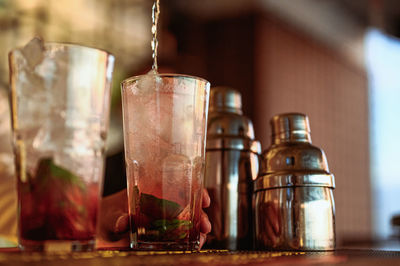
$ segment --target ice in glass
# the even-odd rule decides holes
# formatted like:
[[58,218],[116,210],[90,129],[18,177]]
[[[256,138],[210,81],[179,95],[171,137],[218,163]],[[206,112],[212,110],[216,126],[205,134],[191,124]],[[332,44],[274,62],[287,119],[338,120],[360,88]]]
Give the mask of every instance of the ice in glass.
[[103,174],[105,142],[109,116],[110,88],[114,59],[112,55],[100,50],[81,46],[56,43],[45,43],[36,38],[24,47],[10,52],[9,57],[11,92],[12,124],[18,183],[18,201],[19,245],[24,250],[89,250],[94,249],[98,205],[100,196]]
[[185,75],[163,74],[159,75],[152,72],[146,75],[131,78],[122,82],[123,116],[126,166],[130,217],[131,221],[131,246],[135,249],[168,250],[193,250],[198,248],[199,242],[199,222],[201,206],[202,184],[204,165],[206,122],[208,106],[209,83],[202,79]]

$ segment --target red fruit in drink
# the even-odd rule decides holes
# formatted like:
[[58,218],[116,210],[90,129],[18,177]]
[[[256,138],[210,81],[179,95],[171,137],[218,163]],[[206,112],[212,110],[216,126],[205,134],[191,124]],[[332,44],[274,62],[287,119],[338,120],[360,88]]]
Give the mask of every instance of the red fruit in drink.
[[85,240],[94,238],[98,204],[99,189],[97,183],[85,184],[82,179],[74,175],[68,171],[54,164],[51,159],[44,159],[40,161],[35,178],[30,178],[30,184],[25,187],[20,185],[21,203],[21,237],[34,240],[54,240],[58,239],[63,240]]
[[19,207],[20,217],[19,228],[21,236],[30,235],[30,238],[39,240],[45,237],[43,230],[45,226],[46,222],[46,206],[41,202],[43,201],[41,197],[36,197],[34,190],[29,188],[29,185],[25,183],[26,184],[20,184],[19,189],[20,204]]
[[82,239],[90,239],[94,237],[97,212],[98,196],[97,198],[98,193],[97,184],[89,186],[85,189],[82,189],[76,186],[67,186],[61,196],[53,207],[49,213],[49,226],[53,229],[57,239],[73,239],[77,240]]

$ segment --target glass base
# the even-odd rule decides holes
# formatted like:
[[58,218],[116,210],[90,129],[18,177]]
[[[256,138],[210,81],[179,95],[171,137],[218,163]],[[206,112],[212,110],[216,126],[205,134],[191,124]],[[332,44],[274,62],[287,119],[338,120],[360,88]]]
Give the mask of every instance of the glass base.
[[96,247],[95,246],[95,240],[75,241],[56,240],[38,241],[23,240],[19,242],[19,247],[22,251],[35,252],[79,252],[94,251]]
[[131,248],[134,250],[156,251],[195,251],[199,250],[199,241],[195,241],[193,242],[187,242],[183,243],[173,242],[139,242],[135,243],[131,242]]

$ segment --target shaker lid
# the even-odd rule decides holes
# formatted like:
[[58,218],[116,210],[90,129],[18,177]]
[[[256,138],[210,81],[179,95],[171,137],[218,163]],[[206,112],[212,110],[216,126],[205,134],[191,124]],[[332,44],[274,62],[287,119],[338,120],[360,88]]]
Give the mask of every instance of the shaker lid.
[[311,142],[309,121],[307,115],[300,113],[286,113],[284,114],[277,115],[272,118],[270,122],[272,130],[272,142],[276,144],[283,142],[291,142],[295,141],[300,142]]
[[242,115],[242,105],[241,94],[236,90],[232,88],[228,87],[212,87],[210,93],[210,99],[209,112],[229,112],[238,114]]
[[323,150],[311,144],[310,129],[308,119],[306,115],[298,113],[288,113],[272,117],[271,124],[273,133],[272,136],[272,144],[270,148],[263,152],[260,174],[255,183],[256,190],[280,187],[305,186],[322,186],[334,188],[334,176],[330,173],[327,161],[326,156]]
[[249,118],[243,115],[242,111],[241,94],[235,89],[227,87],[212,87],[210,94],[210,103],[207,126],[207,150],[214,149],[229,149],[250,150],[260,154],[261,151],[260,144],[255,139],[253,125]]

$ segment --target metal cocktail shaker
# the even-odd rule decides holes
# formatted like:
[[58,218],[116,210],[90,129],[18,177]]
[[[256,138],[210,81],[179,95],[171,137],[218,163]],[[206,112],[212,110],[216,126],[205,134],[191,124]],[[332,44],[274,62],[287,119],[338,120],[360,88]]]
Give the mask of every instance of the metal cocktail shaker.
[[221,248],[233,250],[244,249],[253,249],[253,225],[252,204],[253,182],[258,175],[259,167],[259,156],[261,152],[260,143],[254,139],[254,133],[253,126],[250,120],[242,114],[240,93],[233,89],[225,87],[216,87],[211,89],[207,134],[206,154],[205,187],[208,191],[211,199],[211,206],[205,210],[208,215],[212,225],[212,231],[207,237],[206,248]]
[[255,241],[257,249],[282,250],[333,250],[335,246],[335,211],[333,195],[334,183],[334,177],[329,171],[325,154],[321,149],[311,144],[310,130],[307,116],[299,113],[288,113],[273,117],[271,121],[272,131],[272,146],[262,154],[262,164],[259,177],[255,181],[254,203],[255,211]]

